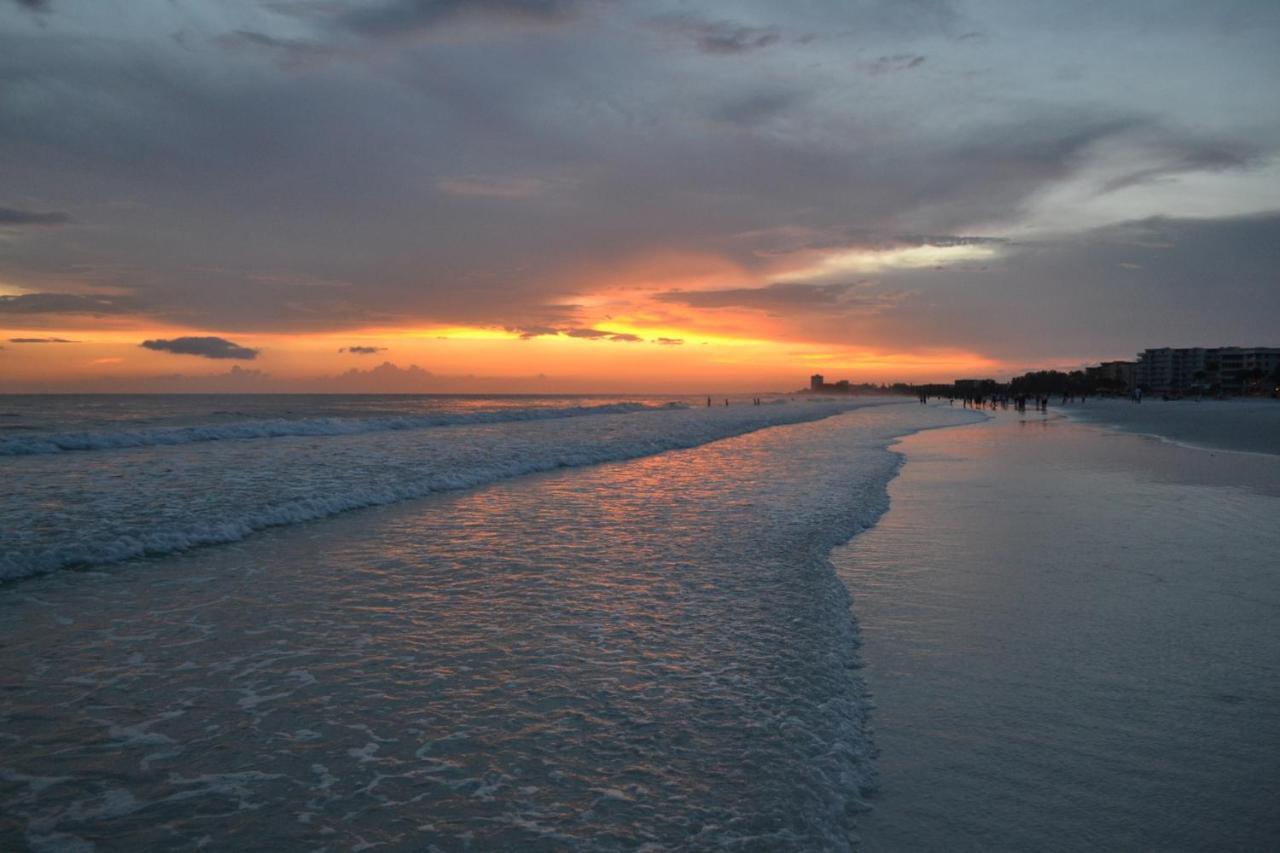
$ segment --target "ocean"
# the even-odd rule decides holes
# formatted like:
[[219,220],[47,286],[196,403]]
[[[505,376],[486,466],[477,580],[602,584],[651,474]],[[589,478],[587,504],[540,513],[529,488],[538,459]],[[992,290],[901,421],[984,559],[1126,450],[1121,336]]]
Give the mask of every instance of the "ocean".
[[825,417],[843,408],[840,402],[772,400],[760,407],[743,400],[707,408],[704,398],[373,396],[99,396],[0,398],[0,461],[8,486],[0,502],[0,581],[67,568],[83,568],[240,540],[261,529],[323,518],[352,509],[388,504],[535,472],[631,458],[691,446],[757,429]]
[[731,400],[595,397],[3,397],[0,475],[0,850],[239,850],[915,850],[1265,849],[1280,830],[1280,714],[1276,511],[1280,509],[1280,463],[1270,402],[1154,406],[1090,401],[1088,412],[1033,413],[985,412],[885,398]]
[[902,460],[886,446],[899,434],[976,420],[972,412],[887,400],[783,400],[705,407],[705,400],[577,398],[120,398],[7,400],[3,561],[9,584],[0,588],[0,849],[254,849],[848,849],[876,773],[850,600],[827,559],[832,548],[875,522],[887,506],[885,488]]

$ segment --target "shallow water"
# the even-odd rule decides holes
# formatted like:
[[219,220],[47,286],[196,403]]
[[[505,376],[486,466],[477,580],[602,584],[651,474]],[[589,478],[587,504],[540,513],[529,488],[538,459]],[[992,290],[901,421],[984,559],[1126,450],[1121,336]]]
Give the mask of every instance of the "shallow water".
[[[98,397],[75,407],[54,397],[45,427],[0,441],[0,471],[7,488],[0,492],[0,581],[239,540],[266,528],[314,520],[358,508],[388,504],[536,472],[642,456],[703,443],[767,427],[813,420],[886,400],[794,401],[759,406],[693,407],[670,400],[675,405],[568,398],[292,398],[281,394],[250,404],[242,398],[161,398],[118,404],[104,416]],[[81,408],[97,428],[68,432],[69,421]],[[164,424],[137,429],[135,421],[143,417]],[[233,411],[233,421],[220,420],[222,410]]]
[[829,549],[878,517],[899,458],[885,449],[890,437],[912,429],[963,422],[971,413],[909,404],[869,408],[630,461],[506,480],[485,487],[264,532],[243,542],[88,572],[59,572],[0,588],[0,849],[229,849],[710,849],[845,849],[874,773],[848,598],[827,560]]
[[881,786],[859,828],[867,851],[1092,850],[1269,850],[1280,836],[1280,548],[1280,457],[1207,452],[1036,415],[1022,421],[1005,415],[990,423],[910,436],[897,446],[910,460],[890,487],[892,507],[875,526],[832,558],[852,594],[864,641],[865,676],[876,706],[871,720],[880,752]]
[[1094,398],[1083,403],[1073,402],[1058,409],[1073,419],[1104,424],[1115,429],[1158,437],[1168,441],[1195,447],[1280,455],[1280,400],[1265,398],[1242,398],[1222,400],[1200,400],[1190,399],[1171,401],[1152,399],[1137,404],[1126,400]]

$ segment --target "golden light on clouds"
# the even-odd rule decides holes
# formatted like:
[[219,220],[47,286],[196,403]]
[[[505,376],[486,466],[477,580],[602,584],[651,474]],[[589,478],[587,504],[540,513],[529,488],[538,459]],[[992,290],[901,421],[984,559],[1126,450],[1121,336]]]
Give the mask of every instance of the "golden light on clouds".
[[[329,382],[352,384],[415,369],[423,390],[520,389],[533,377],[565,391],[643,390],[656,393],[799,388],[814,371],[857,382],[932,381],[1000,369],[999,362],[965,350],[899,344],[889,347],[854,320],[874,316],[897,299],[866,282],[839,282],[840,274],[890,268],[916,268],[992,257],[994,250],[983,245],[913,246],[883,251],[796,253],[773,260],[771,268],[747,271],[739,264],[714,254],[667,251],[636,255],[608,269],[578,268],[579,281],[548,303],[546,320],[525,326],[472,323],[385,325],[313,333],[255,332],[158,326],[139,313],[67,317],[64,328],[12,330],[5,338],[42,336],[76,341],[68,344],[13,344],[3,353],[8,380],[28,383],[189,376],[204,381],[228,376],[278,390],[283,387],[322,388]],[[139,346],[144,340],[214,336],[244,351],[235,359],[157,351]]]
[[813,263],[776,276],[779,281],[807,281],[847,274],[873,274],[890,270],[926,269],[958,263],[989,261],[997,256],[998,250],[989,244],[959,244],[942,246],[927,245],[878,250],[860,249],[825,253]]

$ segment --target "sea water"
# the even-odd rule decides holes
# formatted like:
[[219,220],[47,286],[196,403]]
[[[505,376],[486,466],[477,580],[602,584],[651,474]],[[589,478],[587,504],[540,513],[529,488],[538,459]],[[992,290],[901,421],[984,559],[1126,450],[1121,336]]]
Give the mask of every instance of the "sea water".
[[769,405],[694,406],[689,399],[254,396],[85,397],[7,397],[0,400],[0,472],[7,486],[0,494],[0,581],[71,567],[87,567],[241,539],[264,528],[318,519],[351,509],[387,504],[534,472],[635,457],[699,444],[761,428],[827,417],[852,405],[846,400],[770,401]]
[[[279,400],[227,406],[213,438],[210,419],[180,400],[164,415],[110,412],[76,430],[52,416],[21,437],[25,450],[4,458],[4,564],[13,581],[0,590],[0,849],[222,849],[846,849],[876,776],[849,598],[827,559],[830,549],[878,519],[900,458],[885,448],[895,435],[979,417],[948,407],[815,401],[705,408],[699,401],[574,400],[534,418],[482,404],[467,411],[367,410],[356,412],[279,411]],[[455,420],[384,428],[383,418],[445,416]],[[267,436],[253,424],[265,419],[286,425]],[[321,432],[308,424],[343,418],[343,427]],[[101,437],[122,432],[148,437],[123,443]]]

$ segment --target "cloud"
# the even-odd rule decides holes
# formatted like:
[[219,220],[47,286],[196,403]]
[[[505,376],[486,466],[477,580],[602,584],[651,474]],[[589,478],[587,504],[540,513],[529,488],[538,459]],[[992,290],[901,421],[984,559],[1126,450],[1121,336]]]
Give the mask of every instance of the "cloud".
[[781,91],[771,91],[755,93],[729,100],[721,104],[713,110],[712,115],[716,120],[730,125],[748,126],[757,124],[784,113],[803,100],[802,96],[795,92]]
[[37,212],[5,207],[0,207],[0,227],[41,226],[47,226],[62,225],[71,222],[71,218],[68,214],[61,212]]
[[913,293],[896,311],[882,313],[865,326],[838,318],[819,330],[826,317],[810,314],[811,339],[836,340],[853,330],[873,345],[912,348],[923,344],[981,352],[998,359],[1027,365],[1130,356],[1148,346],[1209,346],[1216,342],[1274,341],[1275,317],[1280,316],[1280,213],[1256,216],[1209,220],[1154,218],[1019,244],[984,268],[956,268],[940,273],[928,270],[889,271],[879,276],[883,284]]
[[521,338],[527,340],[539,337],[548,337],[561,335],[572,338],[621,342],[643,342],[643,337],[630,333],[621,333],[593,328],[581,327],[558,327],[542,325],[532,326],[507,326],[506,331],[514,333],[518,333]]
[[1140,146],[1148,149],[1141,154],[1146,164],[1139,168],[1127,169],[1103,182],[1099,190],[1100,194],[1112,193],[1190,172],[1220,172],[1246,169],[1263,159],[1263,155],[1256,147],[1222,141],[1163,138]]
[[371,346],[358,346],[345,347],[338,350],[339,353],[346,353],[362,355],[375,354],[381,352],[386,351],[387,347]]
[[17,295],[0,296],[0,314],[88,314],[95,315],[132,313],[138,305],[132,298],[119,296],[107,296],[61,293],[29,293]]
[[537,195],[547,188],[547,182],[536,178],[488,175],[467,175],[440,179],[436,180],[436,187],[441,191],[452,195],[512,199],[529,198]]
[[286,67],[297,68],[316,64],[342,56],[345,52],[336,46],[318,41],[279,37],[251,30],[242,29],[220,35],[214,41],[229,51],[238,52],[255,51],[278,54],[284,60],[281,64]]
[[593,328],[566,328],[558,331],[568,337],[597,340],[605,340],[619,342],[638,342],[642,340],[639,336],[627,333],[615,333]]
[[60,338],[12,338],[8,340],[11,343],[27,344],[50,343],[77,343],[78,341]]
[[738,288],[715,290],[677,290],[657,293],[652,297],[659,302],[682,304],[698,308],[713,308],[734,307],[764,310],[829,309],[843,306],[876,305],[877,299],[853,296],[853,291],[864,286],[858,283],[818,284],[788,283],[774,283],[761,288]]
[[901,235],[893,239],[897,244],[908,246],[926,246],[942,248],[948,248],[962,246],[995,246],[1007,244],[1009,240],[1004,238],[984,236],[942,235]]
[[[1141,12],[1148,4],[1111,4],[1104,15],[1071,17],[1031,9],[1007,16],[985,4],[966,3],[964,21],[942,0],[868,0],[787,4],[673,4],[274,0],[217,4],[217,15],[199,14],[195,4],[137,0],[138,14],[111,15],[110,4],[59,2],[34,27],[17,5],[0,1],[12,22],[0,52],[0,163],[13,164],[2,201],[39,217],[56,207],[99,227],[40,228],[39,239],[15,239],[0,226],[0,293],[0,319],[29,314],[27,334],[89,334],[39,315],[147,313],[162,329],[134,337],[212,333],[252,340],[257,333],[334,332],[357,339],[368,329],[455,325],[510,326],[529,337],[610,324],[593,308],[550,307],[570,302],[597,307],[657,289],[686,288],[668,301],[733,302],[798,318],[770,328],[806,336],[828,310],[839,318],[823,339],[885,339],[876,328],[846,322],[872,291],[770,291],[768,282],[839,284],[866,273],[838,269],[818,280],[794,275],[814,260],[819,244],[946,246],[988,233],[1028,241],[1027,219],[1065,186],[1106,208],[1104,221],[1065,213],[1050,224],[1062,234],[1155,212],[1178,216],[1213,193],[1171,190],[1141,211],[1126,205],[1136,182],[1148,197],[1170,167],[1189,168],[1222,196],[1214,217],[1276,204],[1275,111],[1263,88],[1240,85],[1273,72],[1278,4],[1180,4],[1155,18]],[[942,304],[986,304],[1001,276],[931,272]],[[703,259],[716,274],[648,278],[634,272],[657,258]],[[1020,300],[1054,302],[1057,288],[1080,292],[1069,278],[1027,275]],[[280,55],[329,50],[350,62],[288,65]],[[1101,170],[1089,171],[1104,143],[1134,136]],[[971,321],[961,332],[987,347],[990,325]],[[1257,314],[1241,299],[1232,307],[1245,329]],[[849,82],[881,58],[886,76]],[[656,24],[662,9],[702,12]],[[955,38],[972,31],[996,33],[978,45]],[[1240,255],[1264,256],[1268,245],[1235,245]],[[1072,296],[1080,317],[1102,310]],[[1065,63],[1084,69],[1070,80],[1056,75]],[[302,288],[285,277],[334,283]],[[697,296],[714,284],[741,290]],[[1157,300],[1172,315],[1186,304]],[[1132,35],[1134,50],[1109,49]],[[544,23],[534,39],[520,27]]]
[[345,11],[337,19],[340,26],[365,36],[388,37],[418,34],[435,29],[459,19],[470,17],[536,25],[554,25],[570,20],[577,14],[578,4],[575,0],[384,0]]
[[543,336],[554,336],[559,334],[559,330],[554,327],[542,325],[536,325],[532,326],[510,326],[506,327],[506,331],[514,333],[518,333],[521,339],[527,340]]
[[413,363],[404,369],[388,361],[373,368],[363,370],[354,368],[336,376],[319,382],[322,386],[353,392],[387,393],[424,391],[430,388],[435,377],[433,373]]
[[665,337],[658,337],[654,342],[660,345],[673,346],[684,345],[684,339]]
[[918,54],[897,54],[880,56],[866,67],[869,74],[880,75],[898,71],[903,71],[917,68],[926,61],[926,57]]
[[604,331],[592,328],[570,328],[559,331],[569,337],[591,339],[598,339],[608,337],[609,333]]
[[148,349],[182,355],[192,355],[212,359],[233,359],[252,360],[256,358],[258,350],[241,346],[220,337],[212,336],[188,336],[171,339],[159,339],[147,340],[139,345]]
[[707,21],[684,15],[669,15],[657,19],[653,22],[661,29],[691,39],[701,52],[720,56],[742,54],[762,49],[778,43],[781,39],[781,32],[775,27],[756,27],[729,21]]
[[33,11],[42,12],[46,12],[51,8],[51,4],[50,0],[14,0],[17,5]]

